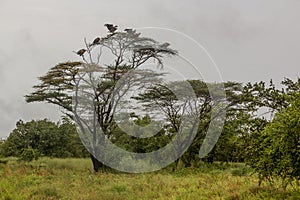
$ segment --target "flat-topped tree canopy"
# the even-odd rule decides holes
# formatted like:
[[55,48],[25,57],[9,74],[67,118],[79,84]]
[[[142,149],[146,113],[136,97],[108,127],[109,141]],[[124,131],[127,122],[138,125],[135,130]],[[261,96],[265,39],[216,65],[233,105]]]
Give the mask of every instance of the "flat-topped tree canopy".
[[[177,54],[176,50],[169,48],[170,44],[166,42],[161,43],[151,38],[144,37],[135,30],[127,28],[123,31],[116,30],[107,32],[109,33],[105,36],[97,37],[91,42],[87,42],[85,38],[85,47],[73,52],[81,57],[81,61],[69,61],[59,63],[53,67],[44,75],[39,77],[40,83],[37,85],[33,86],[34,91],[31,93],[25,96],[26,102],[45,102],[57,105],[63,109],[65,114],[72,117],[72,93],[75,85],[76,77],[80,72],[91,72],[96,71],[101,73],[101,77],[99,85],[99,92],[104,91],[103,87],[107,93],[107,89],[112,90],[116,82],[125,74],[130,70],[135,69],[147,62],[148,60],[153,59],[156,61],[158,67],[163,67],[163,56],[173,56]],[[104,56],[109,56],[113,58],[111,63],[103,63]],[[108,24],[107,28],[117,27],[116,25]]]
[[[93,40],[93,42],[89,42],[85,41],[86,48],[85,46],[86,53],[79,56],[83,56],[83,60],[87,63],[91,63],[100,64],[100,59],[102,55],[103,51],[108,50],[114,59],[114,62],[107,65],[118,67],[116,66],[124,65],[131,66],[132,70],[136,68],[143,64],[151,58],[153,58],[157,62],[158,66],[163,67],[163,57],[168,55],[173,56],[177,54],[176,50],[169,48],[170,44],[166,42],[161,43],[151,38],[147,37],[143,37],[141,33],[137,33],[136,30],[127,28],[123,31],[119,31],[115,30],[109,32],[107,36],[103,37],[98,37]],[[96,55],[96,59],[94,59],[92,52],[97,48],[101,49]],[[111,24],[108,24],[110,28],[115,26]]]

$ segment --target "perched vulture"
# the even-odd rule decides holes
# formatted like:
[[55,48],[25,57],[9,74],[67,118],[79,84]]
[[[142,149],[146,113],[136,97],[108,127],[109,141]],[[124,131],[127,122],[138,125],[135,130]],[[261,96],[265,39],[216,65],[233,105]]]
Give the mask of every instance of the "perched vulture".
[[110,24],[106,24],[103,26],[106,26],[109,31],[109,32],[114,33],[117,29],[118,26],[116,25]]
[[95,38],[92,44],[93,45],[95,45],[99,43],[101,39],[102,38],[97,37],[96,40]]
[[81,49],[76,53],[80,56],[84,56],[83,55],[86,51],[86,49]]

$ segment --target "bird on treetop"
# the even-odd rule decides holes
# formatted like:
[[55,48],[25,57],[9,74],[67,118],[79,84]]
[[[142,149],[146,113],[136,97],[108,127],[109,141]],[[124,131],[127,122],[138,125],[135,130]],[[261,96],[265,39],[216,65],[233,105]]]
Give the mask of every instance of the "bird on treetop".
[[99,37],[95,38],[92,44],[93,45],[95,45],[99,43],[101,39],[102,38]]
[[79,56],[83,56],[83,55],[86,51],[86,49],[81,49],[77,52],[76,52]]
[[109,31],[109,32],[114,33],[117,29],[118,26],[116,25],[110,24],[106,24],[103,26],[106,26]]

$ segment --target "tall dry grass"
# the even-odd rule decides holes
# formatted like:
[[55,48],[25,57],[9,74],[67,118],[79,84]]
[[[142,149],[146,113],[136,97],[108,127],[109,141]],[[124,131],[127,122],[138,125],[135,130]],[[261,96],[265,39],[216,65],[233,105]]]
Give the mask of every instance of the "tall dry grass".
[[102,172],[95,174],[92,170],[92,166],[89,159],[56,159],[44,158],[28,163],[21,162],[14,158],[10,158],[0,164],[0,199],[6,200],[10,199],[14,200],[33,199],[57,199],[108,200],[112,199],[116,200],[133,199],[146,200],[150,199],[173,200],[223,199],[300,199],[300,189],[296,187],[290,187],[286,190],[281,189],[273,185],[264,184],[262,187],[258,187],[258,179],[251,169],[240,163],[232,164],[217,163],[210,165],[202,163],[196,168],[186,168],[173,172],[168,167],[158,172],[142,174],[133,174],[109,172]]

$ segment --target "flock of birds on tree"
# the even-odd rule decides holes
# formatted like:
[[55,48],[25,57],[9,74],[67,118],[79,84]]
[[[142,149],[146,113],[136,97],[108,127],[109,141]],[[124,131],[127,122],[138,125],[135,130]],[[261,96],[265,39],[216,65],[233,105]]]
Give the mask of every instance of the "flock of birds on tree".
[[[102,41],[103,40],[108,38],[114,35],[116,32],[118,28],[118,26],[117,25],[109,24],[104,24],[104,25],[108,30],[110,34],[110,35],[105,38],[101,38],[99,37],[95,38],[91,44],[89,45],[90,47],[96,45],[100,44]],[[155,50],[155,48],[151,46],[145,46],[137,45],[136,47],[140,53],[145,53],[154,52]],[[136,37],[139,37],[141,33],[137,33],[136,30],[127,28],[123,30],[128,34],[132,35]],[[75,52],[73,52],[80,56],[84,56],[84,54],[88,51],[85,49],[80,49],[79,51]],[[170,45],[170,44],[166,42],[160,45],[160,48],[165,49]]]

